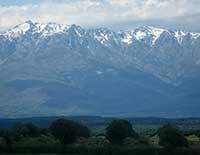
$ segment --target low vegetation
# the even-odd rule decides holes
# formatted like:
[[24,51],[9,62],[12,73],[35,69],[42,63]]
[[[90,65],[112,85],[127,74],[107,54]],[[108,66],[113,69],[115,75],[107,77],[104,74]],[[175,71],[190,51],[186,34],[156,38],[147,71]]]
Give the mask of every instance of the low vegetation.
[[163,126],[157,131],[153,133],[149,134],[146,131],[145,134],[136,133],[131,124],[131,123],[125,120],[113,120],[106,128],[103,132],[94,134],[87,126],[81,124],[70,120],[62,119],[58,119],[53,121],[49,127],[50,128],[40,128],[30,123],[17,123],[12,127],[8,129],[0,129],[0,152],[7,153],[58,153],[75,154],[98,155],[167,155],[200,155],[200,148],[199,135],[195,133],[182,132],[180,129],[175,126],[168,124]]

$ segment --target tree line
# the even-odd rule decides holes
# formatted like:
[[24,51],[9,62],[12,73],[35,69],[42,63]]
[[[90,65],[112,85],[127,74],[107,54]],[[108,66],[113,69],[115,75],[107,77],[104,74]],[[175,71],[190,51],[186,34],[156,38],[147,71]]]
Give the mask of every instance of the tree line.
[[[5,139],[7,145],[9,145],[19,140],[24,137],[37,137],[41,135],[51,135],[55,137],[57,139],[63,144],[70,144],[75,143],[77,139],[82,138],[88,138],[91,136],[91,132],[89,128],[86,126],[77,122],[72,121],[70,120],[62,119],[58,119],[54,121],[53,121],[49,127],[50,128],[39,128],[34,125],[30,123],[19,123],[15,124],[12,128],[8,129],[1,129],[0,132],[0,137],[4,138],[4,141]],[[129,137],[136,140],[140,139],[140,138],[139,134],[134,131],[132,126],[131,123],[126,120],[114,120],[106,127],[105,132],[105,136],[108,141],[113,145],[120,145],[125,141],[123,140]],[[167,124],[162,127],[158,130],[156,134],[158,135],[159,139],[159,145],[165,147],[188,147],[188,142],[183,133],[183,132],[173,125]]]

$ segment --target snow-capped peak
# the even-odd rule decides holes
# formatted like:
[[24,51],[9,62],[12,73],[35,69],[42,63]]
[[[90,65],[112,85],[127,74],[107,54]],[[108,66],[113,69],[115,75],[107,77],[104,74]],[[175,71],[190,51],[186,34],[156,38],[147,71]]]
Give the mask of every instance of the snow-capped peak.
[[7,31],[0,34],[1,35],[2,35],[10,40],[15,39],[13,38],[18,38],[27,34],[31,36],[31,35],[36,34],[40,37],[46,37],[51,36],[55,34],[67,34],[72,33],[76,34],[76,36],[80,37],[84,37],[84,35],[88,35],[105,46],[109,46],[114,43],[121,43],[125,45],[130,45],[135,41],[144,41],[144,43],[148,44],[151,46],[155,45],[156,41],[159,39],[162,34],[165,35],[165,32],[173,37],[177,40],[179,44],[181,44],[184,38],[188,36],[194,41],[200,37],[200,33],[193,33],[182,31],[172,31],[160,28],[153,27],[149,26],[143,26],[133,30],[129,31],[123,31],[117,32],[104,28],[91,29],[87,30],[82,28],[79,26],[73,24],[73,25],[60,24],[54,23],[38,23],[30,21],[26,21],[25,23],[18,25],[11,29],[7,30]]
[[181,44],[183,39],[183,37],[187,35],[187,33],[183,31],[175,31],[175,36],[179,44]]
[[152,44],[155,44],[156,41],[164,31],[168,31],[167,30],[159,28],[157,28],[149,26],[144,26],[142,27],[141,27],[135,30],[134,33],[135,34],[134,37],[138,40],[144,39],[146,37],[152,37]]
[[[155,72],[155,76],[161,77],[165,80],[172,79],[176,79],[177,76],[181,75],[184,71],[179,71],[179,67],[186,62],[188,65],[191,62],[195,62],[195,64],[199,64],[200,60],[199,53],[199,49],[200,33],[194,33],[182,31],[174,31],[152,27],[140,27],[134,30],[126,31],[113,31],[106,28],[88,29],[84,29],[76,25],[68,25],[52,23],[40,24],[42,23],[35,23],[31,21],[28,21],[0,34],[2,41],[1,46],[10,39],[8,46],[9,47],[7,51],[4,48],[0,48],[3,54],[0,61],[4,63],[4,55],[8,55],[10,52],[10,48],[16,47],[18,55],[24,57],[24,53],[18,51],[22,51],[26,52],[38,50],[38,54],[44,47],[48,47],[46,50],[52,46],[54,51],[54,47],[65,50],[73,51],[80,56],[85,52],[88,56],[87,59],[91,57],[95,56],[95,62],[99,56],[102,60],[108,58],[107,62],[113,62],[116,64],[123,62],[132,65],[139,64],[138,67],[146,70]],[[182,58],[177,61],[178,58],[183,56],[191,58],[191,60],[182,63]],[[166,66],[161,66],[160,70],[157,69],[154,61],[161,65],[163,61],[166,62]],[[174,61],[171,65],[167,65],[168,61]],[[172,65],[175,71],[171,72]],[[180,60],[180,64],[176,65]],[[173,58],[172,53],[175,53]],[[122,55],[125,57],[121,59]],[[151,67],[155,65],[155,68]]]
[[13,28],[8,30],[9,31],[4,32],[3,35],[10,39],[19,37],[20,35],[24,35],[31,27],[33,24],[33,22],[31,21],[26,21],[25,23],[18,25]]
[[125,33],[125,35],[122,39],[122,42],[129,45],[132,44],[133,40],[133,35],[130,33]]
[[44,36],[48,36],[52,35],[56,33],[61,33],[68,29],[69,27],[69,25],[61,24],[51,23],[43,24],[39,23],[35,23],[34,33],[41,33],[43,37]]
[[180,31],[175,31],[174,33],[177,40],[179,44],[181,44],[183,40],[184,37],[186,36],[190,36],[192,40],[195,40],[200,37],[200,33],[191,32],[187,32],[179,30]]
[[23,35],[24,35],[30,30],[32,34],[38,33],[42,35],[40,36],[48,36],[52,35],[56,33],[61,33],[65,31],[70,27],[69,25],[53,23],[38,23],[30,21],[26,21],[25,23],[18,25],[11,29],[10,29],[3,33],[3,35],[11,40],[13,38],[17,38]]
[[190,34],[194,40],[195,40],[200,37],[200,33],[195,33],[191,32]]

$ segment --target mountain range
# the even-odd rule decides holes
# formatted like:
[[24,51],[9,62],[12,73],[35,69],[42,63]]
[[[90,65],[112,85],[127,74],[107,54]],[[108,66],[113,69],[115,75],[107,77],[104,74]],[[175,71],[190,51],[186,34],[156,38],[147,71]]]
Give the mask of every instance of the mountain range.
[[199,110],[200,106],[200,33],[179,30],[175,31],[159,28],[147,26],[140,27],[133,30],[121,31],[115,31],[105,28],[88,29],[75,25],[68,25],[52,23],[41,24],[30,21],[27,21],[6,31],[0,32],[0,117],[21,117],[44,116],[75,115],[127,116],[145,117],[149,116],[164,117],[196,117],[200,116]]

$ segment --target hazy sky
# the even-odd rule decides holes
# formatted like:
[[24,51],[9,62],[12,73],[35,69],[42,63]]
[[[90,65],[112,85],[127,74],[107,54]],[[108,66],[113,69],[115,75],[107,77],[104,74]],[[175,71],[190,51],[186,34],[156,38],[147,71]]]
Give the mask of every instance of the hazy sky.
[[1,30],[9,28],[14,26],[27,20],[31,20],[44,23],[49,22],[53,22],[69,24],[77,24],[86,27],[98,27],[102,26],[117,29],[130,29],[139,26],[143,25],[164,27],[172,29],[185,29],[191,31],[200,31],[200,0],[0,0],[0,28]]

